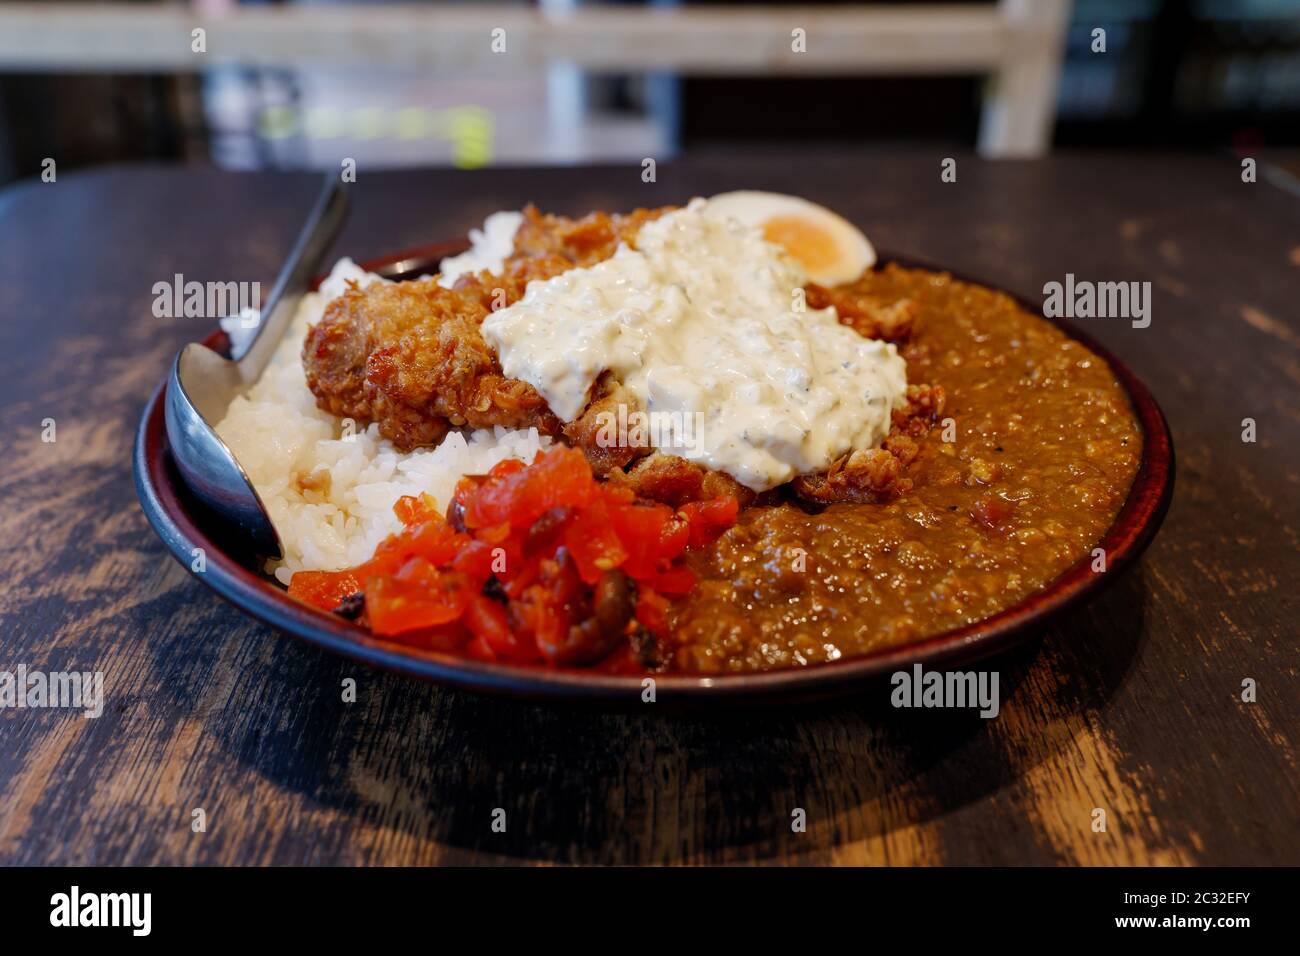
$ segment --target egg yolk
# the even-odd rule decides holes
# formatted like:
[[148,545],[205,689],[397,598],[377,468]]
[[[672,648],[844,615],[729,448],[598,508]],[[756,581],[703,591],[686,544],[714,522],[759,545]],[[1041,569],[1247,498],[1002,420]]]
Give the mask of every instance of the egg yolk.
[[839,248],[833,236],[813,222],[794,216],[776,216],[764,222],[762,227],[763,235],[766,240],[782,247],[807,270],[814,273],[831,268],[840,260]]

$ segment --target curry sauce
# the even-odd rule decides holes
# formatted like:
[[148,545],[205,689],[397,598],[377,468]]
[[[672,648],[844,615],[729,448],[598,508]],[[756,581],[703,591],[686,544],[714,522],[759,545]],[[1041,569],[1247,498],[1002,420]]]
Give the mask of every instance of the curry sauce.
[[854,289],[882,300],[914,300],[918,312],[913,336],[903,351],[910,380],[938,384],[948,393],[943,423],[931,430],[907,473],[913,488],[884,504],[834,504],[818,512],[793,502],[748,509],[713,548],[690,557],[699,585],[673,608],[674,649],[670,669],[695,672],[745,672],[826,662],[911,642],[991,616],[1047,585],[1094,548],[1121,508],[1138,468],[1143,438],[1126,396],[1106,362],[1044,320],[1027,312],[1008,296],[937,273],[891,266],[866,273]]

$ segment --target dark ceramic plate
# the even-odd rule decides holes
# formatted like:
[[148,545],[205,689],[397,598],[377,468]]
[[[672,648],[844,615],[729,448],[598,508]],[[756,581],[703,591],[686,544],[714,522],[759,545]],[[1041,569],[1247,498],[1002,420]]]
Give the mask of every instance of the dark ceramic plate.
[[[293,601],[275,581],[259,573],[246,545],[230,539],[185,489],[172,462],[164,426],[164,379],[146,407],[137,434],[133,459],[137,489],[145,514],[173,555],[188,569],[196,547],[204,550],[206,570],[195,576],[228,601],[267,624],[304,641],[364,663],[419,678],[477,691],[529,698],[635,704],[644,690],[640,676],[606,675],[571,669],[546,669],[483,663],[433,651],[423,651],[377,640],[352,622]],[[713,676],[668,674],[655,676],[657,701],[687,705],[729,700],[764,701],[825,698],[849,692],[869,680],[919,662],[929,669],[955,665],[992,654],[1036,635],[1054,616],[1091,598],[1136,562],[1164,518],[1172,493],[1174,462],[1171,438],[1161,410],[1145,386],[1110,351],[1064,321],[1056,324],[1109,363],[1136,412],[1145,439],[1140,467],[1123,509],[1099,544],[1107,553],[1108,571],[1094,574],[1086,557],[1046,588],[990,618],[904,646],[815,666],[762,673]],[[386,266],[405,273],[404,265],[463,252],[466,242],[456,240],[364,263],[371,271]],[[204,342],[221,351],[228,343],[219,331]],[[1034,304],[1018,299],[1031,314],[1041,314]],[[899,258],[903,265],[922,265]]]

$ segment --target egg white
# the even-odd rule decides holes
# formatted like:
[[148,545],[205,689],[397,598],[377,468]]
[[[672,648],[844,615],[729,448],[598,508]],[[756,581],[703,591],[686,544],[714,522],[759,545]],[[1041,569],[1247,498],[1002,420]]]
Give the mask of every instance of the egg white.
[[731,218],[745,225],[762,228],[768,222],[781,216],[800,220],[818,230],[833,242],[835,249],[833,262],[819,268],[804,268],[811,280],[821,285],[832,286],[854,281],[876,262],[875,250],[864,234],[844,218],[822,206],[799,197],[763,191],[743,190],[719,194],[709,198],[706,209],[708,215]]

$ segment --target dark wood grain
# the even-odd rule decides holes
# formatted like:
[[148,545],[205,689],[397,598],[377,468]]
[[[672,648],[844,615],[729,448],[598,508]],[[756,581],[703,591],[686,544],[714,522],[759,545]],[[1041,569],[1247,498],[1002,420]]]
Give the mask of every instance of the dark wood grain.
[[[1294,295],[1300,284],[1300,199],[1271,183],[1242,184],[1234,159],[1092,154],[996,165],[961,156],[957,184],[941,184],[937,154],[722,157],[660,167],[657,184],[641,183],[639,167],[360,174],[353,219],[337,250],[360,258],[462,232],[491,211],[533,201],[561,212],[658,204],[737,187],[808,194],[859,222],[879,245],[1030,295],[1067,272],[1098,280],[1151,279],[1156,291],[1151,328],[1098,319],[1087,327],[1150,385],[1168,414],[1179,456],[1179,480],[1168,521],[1136,572],[1033,646],[1000,660],[1005,700],[999,718],[890,709],[887,686],[846,705],[713,715],[607,714],[483,699],[365,670],[276,636],[220,602],[166,555],[137,508],[128,467],[132,428],[177,347],[208,332],[205,323],[151,317],[152,285],[178,272],[196,280],[270,280],[315,192],[315,177],[127,167],[12,188],[0,196],[0,622],[0,669],[103,670],[109,703],[98,720],[59,710],[0,711],[0,861],[16,863],[308,863],[695,862],[1296,864],[1300,859],[1295,731],[1300,693],[1295,640],[1300,342]],[[1257,419],[1259,441],[1241,442],[1242,418]],[[1259,682],[1257,703],[1239,700],[1244,677]],[[358,702],[342,703],[341,681],[358,680]],[[1091,832],[1094,807],[1107,809],[1108,832]],[[808,811],[807,833],[790,831],[794,808]],[[208,832],[191,832],[193,808],[206,809]],[[42,419],[57,420],[57,442],[41,442]],[[490,829],[495,807],[507,811],[507,832]]]

